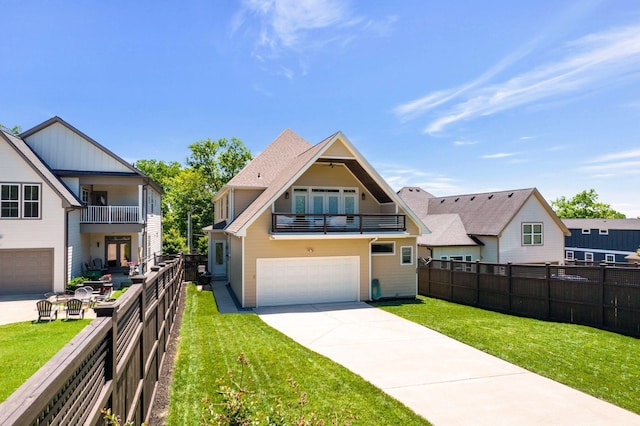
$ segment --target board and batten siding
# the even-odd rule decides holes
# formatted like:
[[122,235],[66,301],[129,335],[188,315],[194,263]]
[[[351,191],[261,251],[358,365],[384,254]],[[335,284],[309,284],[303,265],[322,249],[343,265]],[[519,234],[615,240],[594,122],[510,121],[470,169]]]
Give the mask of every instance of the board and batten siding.
[[[380,283],[381,294],[381,298],[407,297],[415,297],[417,292],[416,236],[411,238],[385,239],[379,239],[375,243],[387,243],[391,242],[395,243],[395,250],[393,255],[387,254],[371,255],[371,280],[378,279]],[[411,264],[401,265],[401,247],[410,246],[413,248],[413,260]]]
[[51,169],[66,170],[84,170],[116,172],[132,172],[129,168],[95,145],[60,123],[55,123],[28,137],[25,141],[43,160]]
[[328,237],[324,239],[298,240],[271,240],[269,231],[271,222],[271,211],[266,211],[249,227],[245,239],[245,255],[244,307],[256,307],[256,284],[257,258],[325,257],[332,256],[360,256],[360,272],[359,295],[360,300],[369,300],[369,239],[332,239]]
[[[531,196],[504,230],[500,242],[500,248],[499,263],[543,263],[548,262],[561,265],[564,261],[564,235],[561,229],[541,204],[536,197]],[[543,245],[522,245],[522,223],[543,223]]]
[[65,240],[65,217],[66,213],[60,197],[22,158],[14,149],[3,142],[0,146],[0,182],[6,183],[29,184],[41,184],[40,219],[0,219],[0,249],[53,249],[54,255],[53,263],[54,267],[53,290],[58,291],[64,291],[66,284],[65,259],[66,255],[64,246]]

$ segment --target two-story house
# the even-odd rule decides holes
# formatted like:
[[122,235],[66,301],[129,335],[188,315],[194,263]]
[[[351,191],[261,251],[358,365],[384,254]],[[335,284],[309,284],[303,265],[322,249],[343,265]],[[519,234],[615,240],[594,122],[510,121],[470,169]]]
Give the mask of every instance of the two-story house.
[[154,256],[162,252],[161,188],[144,174],[91,138],[58,117],[54,117],[17,136],[0,130],[0,294],[37,293],[64,291],[66,284],[71,278],[82,275],[87,267],[101,266],[110,273],[128,273],[131,266],[140,263],[143,271],[154,264]]
[[419,252],[420,257],[447,260],[476,261],[495,263],[543,263],[562,264],[564,259],[564,238],[569,235],[569,231],[536,188],[436,197],[419,187],[404,187],[397,193],[405,202],[423,221],[432,232],[418,238]]
[[565,256],[568,262],[575,261],[599,263],[603,262],[614,263],[625,263],[631,259],[635,261],[635,256],[640,248],[640,219],[563,219],[563,223],[570,229],[571,233],[565,240]]
[[414,297],[417,293],[416,254],[417,237],[428,230],[340,131],[314,146],[288,128],[220,190],[213,199],[216,224],[205,229],[209,236],[210,270],[215,277],[228,279],[232,290],[243,307],[368,300],[391,297]]

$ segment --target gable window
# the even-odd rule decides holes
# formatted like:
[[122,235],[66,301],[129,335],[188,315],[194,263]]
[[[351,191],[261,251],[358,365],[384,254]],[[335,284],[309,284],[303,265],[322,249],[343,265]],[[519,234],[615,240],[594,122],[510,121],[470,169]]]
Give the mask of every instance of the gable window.
[[395,255],[395,242],[380,243],[382,242],[375,242],[371,244],[371,255]]
[[522,245],[543,245],[543,223],[522,223]]
[[0,184],[0,218],[14,218],[12,219],[27,218],[32,219],[40,217],[41,192],[41,188],[39,184]]
[[590,229],[586,228],[583,228],[582,230],[582,234],[590,234]]
[[401,265],[412,265],[413,263],[413,247],[411,246],[404,246],[402,247],[401,248]]
[[608,235],[608,229],[599,229],[599,235]]
[[613,254],[605,254],[605,262],[610,263],[615,263],[615,255]]
[[566,252],[565,250],[565,259],[571,261],[575,260],[574,259],[574,251],[567,250]]

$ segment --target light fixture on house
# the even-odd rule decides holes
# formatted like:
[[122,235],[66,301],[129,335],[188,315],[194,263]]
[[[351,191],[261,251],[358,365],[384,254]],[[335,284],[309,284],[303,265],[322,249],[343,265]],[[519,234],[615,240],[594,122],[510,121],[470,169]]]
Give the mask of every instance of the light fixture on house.
[[311,254],[311,253],[315,252],[314,251],[312,247],[308,247],[307,250],[307,252]]
[[333,162],[330,162],[330,168],[333,168],[334,166]]
[[99,249],[100,245],[100,242],[97,242],[97,246]]
[[288,191],[286,192],[285,193],[285,199],[289,199],[290,196]]
[[365,198],[365,194],[366,193],[362,192],[361,197],[361,198],[364,202]]

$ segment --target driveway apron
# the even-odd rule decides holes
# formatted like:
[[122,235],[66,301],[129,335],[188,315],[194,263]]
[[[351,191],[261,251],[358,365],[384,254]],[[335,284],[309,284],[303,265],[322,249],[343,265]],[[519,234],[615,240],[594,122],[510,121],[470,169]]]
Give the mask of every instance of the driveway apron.
[[405,404],[417,413],[436,425],[640,425],[640,416],[591,396],[528,371],[447,337],[439,333],[364,303],[327,304],[256,308],[256,313],[269,325],[303,345],[342,365]]

